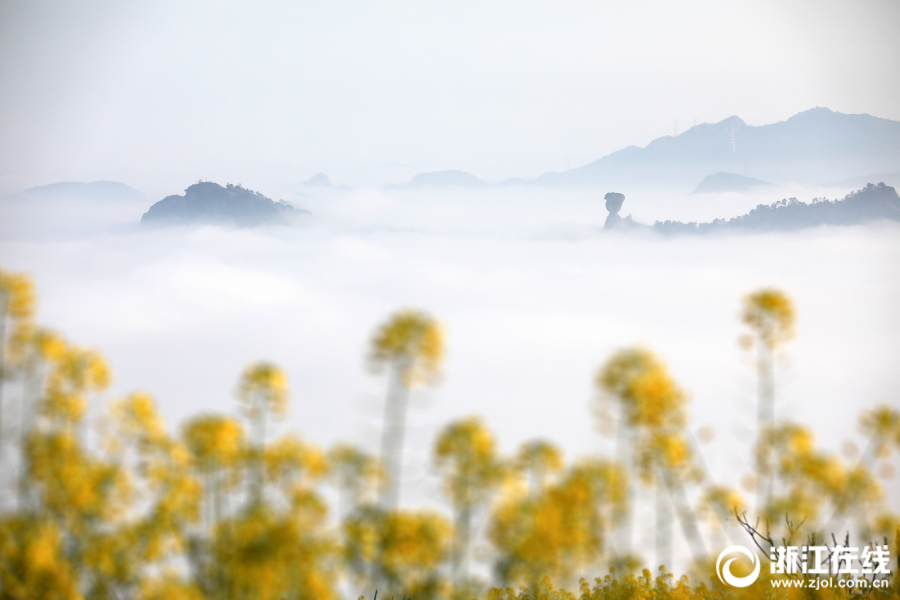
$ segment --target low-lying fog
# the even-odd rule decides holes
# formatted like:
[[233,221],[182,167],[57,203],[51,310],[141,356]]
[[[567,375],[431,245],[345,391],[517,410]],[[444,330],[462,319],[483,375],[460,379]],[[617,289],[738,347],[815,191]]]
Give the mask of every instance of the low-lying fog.
[[[733,484],[747,471],[755,421],[755,378],[751,359],[739,348],[741,296],[762,286],[777,286],[792,295],[799,310],[798,337],[790,344],[777,376],[778,415],[813,425],[822,443],[835,451],[848,437],[863,446],[855,428],[860,410],[884,402],[896,405],[900,382],[896,346],[900,333],[900,225],[887,223],[772,234],[679,238],[605,232],[602,191],[509,187],[448,191],[362,189],[348,192],[283,187],[259,190],[313,211],[299,226],[237,230],[214,227],[147,229],[139,227],[140,215],[155,201],[5,200],[0,205],[0,266],[34,275],[40,292],[39,321],[63,332],[73,342],[102,349],[116,374],[112,390],[93,408],[98,414],[106,400],[136,389],[153,392],[171,426],[200,411],[235,412],[234,388],[241,370],[251,360],[270,359],[287,369],[293,390],[290,417],[284,425],[325,446],[345,438],[377,451],[385,380],[365,369],[366,344],[375,327],[401,306],[426,309],[446,325],[448,351],[443,385],[417,395],[410,412],[405,497],[414,503],[437,501],[437,487],[427,465],[434,429],[461,415],[481,414],[508,452],[530,437],[549,438],[564,448],[568,457],[607,449],[608,442],[597,433],[591,409],[594,370],[618,347],[643,343],[660,353],[689,394],[692,430],[711,424],[718,434],[703,450],[712,475]],[[779,189],[762,194],[695,195],[627,194],[622,213],[644,223],[668,219],[703,221],[742,214],[755,205],[791,196],[840,198],[850,190]]]

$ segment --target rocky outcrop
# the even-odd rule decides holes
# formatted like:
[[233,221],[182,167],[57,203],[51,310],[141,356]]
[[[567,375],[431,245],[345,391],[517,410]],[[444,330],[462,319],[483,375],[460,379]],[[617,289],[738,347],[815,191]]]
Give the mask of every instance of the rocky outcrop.
[[639,225],[633,221],[631,215],[623,218],[618,214],[621,209],[625,199],[624,195],[620,193],[611,192],[604,195],[606,209],[611,213],[607,217],[604,226],[605,229],[621,229],[632,228]]

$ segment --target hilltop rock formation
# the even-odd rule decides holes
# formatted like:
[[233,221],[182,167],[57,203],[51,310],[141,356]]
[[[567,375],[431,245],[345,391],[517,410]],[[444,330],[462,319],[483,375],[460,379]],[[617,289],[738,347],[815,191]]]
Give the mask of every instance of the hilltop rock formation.
[[612,229],[616,227],[622,219],[618,214],[625,200],[625,196],[620,193],[610,192],[604,196],[605,202],[605,206],[609,213],[605,222],[604,227],[606,229]]
[[633,221],[631,215],[624,218],[618,215],[626,198],[622,193],[611,192],[604,195],[606,209],[611,213],[607,217],[604,226],[605,229],[615,229],[630,228],[639,225]]
[[247,227],[270,224],[288,224],[294,217],[309,213],[305,210],[298,209],[283,201],[276,202],[257,192],[238,186],[228,184],[224,187],[212,182],[199,182],[185,189],[185,196],[171,195],[156,203],[142,216],[141,223],[147,225],[220,224]]

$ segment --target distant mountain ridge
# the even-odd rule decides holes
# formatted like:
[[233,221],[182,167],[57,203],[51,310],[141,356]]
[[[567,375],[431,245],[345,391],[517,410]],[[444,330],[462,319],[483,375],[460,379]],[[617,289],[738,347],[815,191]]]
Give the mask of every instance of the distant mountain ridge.
[[100,199],[105,200],[128,199],[140,199],[145,196],[140,192],[123,183],[110,181],[95,181],[90,183],[78,182],[61,182],[25,189],[20,195],[24,196],[48,198],[55,197],[66,197],[82,199]]
[[720,172],[705,177],[692,193],[697,194],[723,192],[748,192],[760,187],[773,186],[771,183],[757,179],[733,173]]
[[467,172],[459,170],[447,170],[445,171],[429,172],[416,174],[407,184],[385,186],[389,188],[423,188],[427,187],[434,188],[486,187],[490,184]]
[[228,184],[224,187],[212,182],[199,182],[185,189],[185,196],[171,195],[152,205],[140,220],[143,225],[207,224],[225,224],[247,227],[269,224],[287,224],[291,218],[309,212],[302,209],[298,209],[283,201],[276,202],[257,192],[238,186]]
[[863,176],[859,176],[846,179],[842,181],[828,181],[821,184],[824,187],[846,187],[857,188],[862,187],[873,181],[878,181],[894,187],[900,187],[900,172],[895,172],[891,173],[887,173],[871,174]]
[[320,172],[317,173],[309,179],[300,184],[304,189],[317,188],[321,190],[342,191],[349,191],[351,188],[345,185],[336,185],[332,183],[330,179],[325,173]]
[[782,122],[752,127],[735,115],[717,123],[697,125],[677,136],[666,136],[654,140],[644,148],[629,146],[582,167],[562,172],[545,174],[532,182],[545,185],[605,185],[611,187],[639,186],[644,187],[693,186],[708,175],[720,172],[730,172],[779,184],[791,183],[812,184],[900,170],[900,122],[864,114],[843,114],[824,108],[815,108],[797,114]]

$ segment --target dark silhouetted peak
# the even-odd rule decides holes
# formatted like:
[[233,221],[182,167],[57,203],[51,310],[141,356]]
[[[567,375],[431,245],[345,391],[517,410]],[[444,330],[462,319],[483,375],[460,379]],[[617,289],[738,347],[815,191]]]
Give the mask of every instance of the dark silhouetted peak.
[[759,187],[772,186],[773,184],[754,178],[732,173],[720,172],[704,178],[693,193],[740,192],[748,192]]
[[142,216],[141,222],[145,224],[224,224],[245,227],[268,224],[287,224],[291,218],[309,212],[302,209],[298,209],[283,201],[275,202],[258,192],[230,184],[224,187],[215,183],[202,181],[187,187],[184,196],[175,195],[169,196],[151,206],[149,210]]

